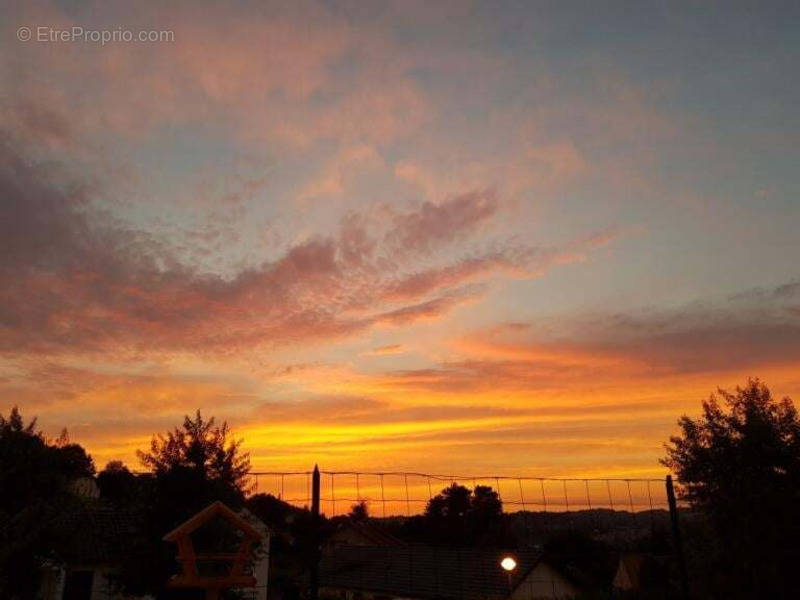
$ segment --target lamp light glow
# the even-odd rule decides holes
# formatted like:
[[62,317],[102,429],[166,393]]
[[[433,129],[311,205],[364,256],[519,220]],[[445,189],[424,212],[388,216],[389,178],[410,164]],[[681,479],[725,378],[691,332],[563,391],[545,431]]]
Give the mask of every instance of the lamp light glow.
[[503,569],[509,572],[513,571],[517,567],[517,563],[512,556],[506,556],[501,560],[500,564]]

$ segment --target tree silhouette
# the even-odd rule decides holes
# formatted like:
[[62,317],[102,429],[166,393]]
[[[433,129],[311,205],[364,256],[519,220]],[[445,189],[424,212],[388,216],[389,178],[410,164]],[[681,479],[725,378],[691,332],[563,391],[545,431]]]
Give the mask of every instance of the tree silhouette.
[[767,387],[757,379],[751,379],[744,388],[737,387],[734,393],[721,390],[703,403],[703,415],[697,420],[684,416],[679,420],[681,435],[671,437],[666,456],[661,462],[676,474],[680,483],[678,491],[683,498],[707,515],[720,544],[710,558],[720,563],[710,568],[713,572],[724,565],[736,565],[736,569],[728,569],[726,597],[758,597],[781,598],[796,597],[795,571],[797,562],[796,544],[800,533],[800,513],[797,509],[800,498],[800,421],[792,401],[788,398],[776,402]]
[[26,425],[17,407],[14,407],[7,418],[0,414],[0,598],[33,598],[37,590],[42,561],[55,556],[60,524],[58,517],[75,500],[68,492],[68,484],[79,477],[91,477],[95,471],[92,459],[80,445],[70,443],[65,433],[54,443],[50,443],[37,428],[35,418]]
[[476,486],[473,491],[464,486],[453,483],[430,499],[426,507],[424,518],[427,524],[428,537],[433,543],[456,544],[472,544],[481,543],[491,531],[497,536],[503,536],[499,526],[502,515],[502,503],[497,493],[488,486]]
[[133,504],[138,501],[139,487],[136,477],[121,461],[110,461],[106,466],[97,476],[96,480],[100,491],[100,496],[115,505],[120,506],[125,506]]
[[164,534],[215,500],[220,500],[233,509],[240,509],[244,504],[250,466],[249,455],[241,451],[241,441],[232,439],[226,422],[217,427],[213,417],[206,421],[198,410],[193,418],[185,416],[182,426],[152,438],[149,451],[137,451],[141,463],[151,471],[140,508],[142,534],[132,545],[129,557],[122,566],[118,581],[125,593],[163,595],[163,585],[174,569],[174,550],[164,545],[161,539]]
[[425,516],[432,520],[452,520],[465,517],[471,506],[471,490],[464,486],[452,483],[449,487],[445,488],[437,495],[430,499],[426,507]]
[[369,516],[368,503],[364,500],[360,500],[352,505],[349,513],[349,517],[355,521],[365,521]]
[[183,425],[164,435],[157,435],[152,438],[149,452],[137,451],[137,455],[144,466],[150,469],[158,476],[181,469],[187,469],[203,475],[207,481],[218,481],[244,492],[250,467],[249,454],[240,452],[241,440],[229,440],[229,431],[226,421],[220,426],[215,426],[214,416],[205,421],[198,409],[194,419],[185,415]]
[[497,492],[489,486],[478,485],[473,489],[469,513],[479,519],[492,519],[502,514],[502,503]]

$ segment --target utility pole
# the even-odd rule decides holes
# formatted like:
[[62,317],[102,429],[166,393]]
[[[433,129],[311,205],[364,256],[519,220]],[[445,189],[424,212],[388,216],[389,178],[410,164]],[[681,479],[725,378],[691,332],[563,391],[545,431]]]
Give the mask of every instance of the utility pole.
[[672,532],[676,558],[678,565],[682,597],[685,600],[689,600],[689,593],[688,578],[679,525],[676,499],[671,475],[667,475],[666,480],[666,489],[669,508]]
[[319,600],[319,565],[321,552],[320,517],[320,472],[318,466],[315,464],[312,476],[312,501],[311,505],[312,519],[312,542],[313,546],[312,550],[310,570],[310,600]]

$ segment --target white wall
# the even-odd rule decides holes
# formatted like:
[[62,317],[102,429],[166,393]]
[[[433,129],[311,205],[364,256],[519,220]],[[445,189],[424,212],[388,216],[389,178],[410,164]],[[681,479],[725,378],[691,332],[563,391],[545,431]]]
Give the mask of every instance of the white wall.
[[565,600],[577,596],[578,592],[577,588],[551,567],[545,563],[539,563],[514,590],[511,596],[511,600]]
[[264,537],[262,541],[262,547],[259,553],[259,560],[253,565],[253,574],[257,581],[255,588],[245,588],[240,590],[248,600],[267,600],[268,584],[269,579],[270,543],[270,534],[261,528],[264,533]]

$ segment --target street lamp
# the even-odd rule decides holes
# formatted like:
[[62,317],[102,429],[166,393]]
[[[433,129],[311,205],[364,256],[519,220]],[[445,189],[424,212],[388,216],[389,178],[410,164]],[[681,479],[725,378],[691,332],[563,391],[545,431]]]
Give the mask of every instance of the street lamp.
[[504,556],[500,562],[500,566],[505,570],[507,574],[508,586],[508,596],[510,600],[513,592],[512,581],[512,572],[517,568],[517,563],[515,559],[511,556]]
[[517,564],[516,560],[510,556],[506,556],[501,560],[500,564],[502,568],[506,571],[510,573],[516,568]]

